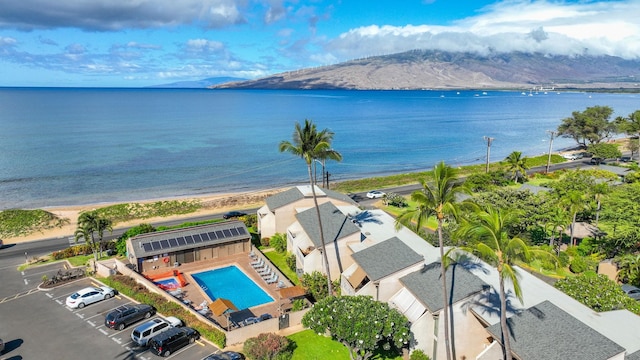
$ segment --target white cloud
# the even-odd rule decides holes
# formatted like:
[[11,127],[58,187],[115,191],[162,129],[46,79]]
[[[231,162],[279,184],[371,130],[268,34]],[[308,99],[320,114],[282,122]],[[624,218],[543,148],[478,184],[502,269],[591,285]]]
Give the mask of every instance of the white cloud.
[[325,44],[326,49],[342,60],[373,55],[386,54],[416,49],[433,49],[449,51],[469,51],[483,54],[492,51],[503,52],[518,51],[565,55],[588,54],[597,55],[605,54],[629,58],[640,58],[640,23],[636,17],[640,12],[640,1],[610,1],[595,3],[580,3],[572,4],[559,2],[514,0],[499,2],[482,9],[479,15],[459,20],[450,26],[410,25],[402,26],[372,25],[351,29]]
[[192,53],[215,53],[223,51],[225,47],[224,44],[218,41],[214,41],[205,39],[191,39],[186,42],[185,47],[185,51]]

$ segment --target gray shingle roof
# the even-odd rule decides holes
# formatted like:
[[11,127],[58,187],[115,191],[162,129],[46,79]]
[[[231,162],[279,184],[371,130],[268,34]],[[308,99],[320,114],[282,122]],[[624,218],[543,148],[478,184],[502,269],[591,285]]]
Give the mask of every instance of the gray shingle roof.
[[[352,234],[360,232],[360,228],[352,223],[350,219],[346,216],[333,204],[329,202],[319,205],[325,243],[330,243],[336,241]],[[323,246],[321,239],[317,218],[316,208],[313,207],[297,214],[296,217],[305,232],[313,243],[318,248]]]
[[397,237],[383,241],[353,254],[352,257],[357,264],[363,269],[371,281],[377,281],[394,273],[423,261],[423,256],[415,252]]
[[[605,360],[625,351],[625,349],[548,301],[543,302],[509,318],[512,351],[522,360],[558,360],[562,359]],[[499,342],[501,338],[501,331],[500,324],[498,323],[486,328]]]
[[[295,202],[304,198],[304,194],[301,192],[299,187],[294,187],[269,197],[264,200],[271,211]],[[327,197],[345,202],[354,205],[358,204],[348,196],[344,194],[331,190],[322,188],[322,189],[316,186],[316,195],[319,197]],[[310,186],[306,186],[310,190]]]
[[625,355],[625,360],[640,360],[640,351],[637,351],[633,353],[626,356]]
[[[443,300],[440,262],[434,262],[417,271],[400,278],[401,283],[432,313],[436,313],[442,310],[444,306]],[[489,285],[471,273],[459,264],[451,264],[446,272],[446,276],[450,295],[450,303],[456,303],[481,291]]]
[[268,207],[271,211],[279,208],[304,198],[304,196],[296,186],[292,188],[287,190],[266,198],[265,200]]

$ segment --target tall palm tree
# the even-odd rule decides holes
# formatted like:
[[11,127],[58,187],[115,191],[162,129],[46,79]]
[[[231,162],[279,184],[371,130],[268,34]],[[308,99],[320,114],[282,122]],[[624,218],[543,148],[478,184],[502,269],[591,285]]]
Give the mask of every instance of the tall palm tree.
[[279,143],[279,152],[288,152],[303,159],[306,162],[313,199],[316,211],[320,237],[322,245],[319,250],[323,255],[324,262],[328,285],[329,296],[333,296],[332,284],[326,247],[323,230],[322,221],[316,195],[312,170],[312,164],[315,159],[318,159],[319,155],[325,156],[325,158],[340,159],[342,158],[340,154],[331,148],[331,143],[333,139],[334,133],[327,129],[318,131],[316,125],[311,121],[306,119],[303,127],[300,123],[296,122],[291,142],[284,140]]
[[471,252],[488,263],[496,267],[499,275],[500,319],[503,343],[503,355],[505,360],[512,358],[509,331],[507,324],[507,305],[505,287],[505,282],[510,282],[517,298],[522,302],[523,298],[522,292],[518,279],[518,274],[514,265],[516,261],[527,261],[533,256],[548,257],[555,260],[552,254],[545,251],[530,248],[521,238],[509,234],[507,229],[519,220],[515,212],[505,209],[499,210],[488,204],[485,209],[477,208],[471,221],[465,223],[461,226],[460,231],[476,242],[464,249]]
[[572,246],[575,245],[575,238],[574,238],[577,215],[579,212],[588,208],[588,203],[584,195],[581,191],[577,190],[570,190],[561,201],[564,206],[565,206],[572,217],[571,223],[570,238],[570,243]]
[[93,231],[88,228],[90,227],[86,224],[79,224],[74,233],[74,238],[76,243],[82,239],[89,245],[92,250],[94,257],[94,273],[97,271],[96,266],[98,259],[98,248],[94,238]]
[[609,193],[609,187],[607,183],[603,182],[594,185],[591,189],[591,192],[594,197],[596,201],[596,213],[595,226],[598,227],[600,211],[601,209],[601,201],[604,196]]
[[82,227],[87,230],[91,232],[91,236],[95,244],[94,232],[97,233],[98,238],[97,241],[97,245],[99,249],[101,259],[102,255],[102,245],[104,233],[105,230],[111,232],[113,231],[113,223],[111,220],[101,217],[94,211],[82,212],[78,218],[78,227]]
[[522,157],[522,153],[518,151],[514,151],[506,157],[505,160],[508,166],[508,170],[513,174],[513,180],[517,183],[520,176],[521,175],[523,179],[526,178],[526,170],[529,168],[527,164],[527,157]]
[[[329,149],[320,151],[316,154],[316,158],[320,160],[322,165],[322,187],[329,187],[328,181],[328,177],[325,176],[326,172],[326,160],[334,160],[339,162],[342,161],[342,155],[338,152],[332,149]],[[325,183],[325,178],[326,180],[326,186]]]
[[451,359],[451,352],[449,326],[449,300],[446,277],[446,261],[444,253],[443,226],[445,220],[450,217],[457,217],[458,209],[456,202],[456,195],[470,193],[465,185],[456,179],[456,171],[451,167],[440,161],[434,168],[429,179],[420,179],[421,189],[414,191],[411,196],[412,201],[417,202],[417,207],[403,212],[397,219],[397,223],[413,228],[412,223],[416,223],[415,227],[419,232],[430,216],[435,215],[438,222],[437,230],[441,261],[441,275],[444,306],[443,311],[444,315],[445,346],[447,359]]

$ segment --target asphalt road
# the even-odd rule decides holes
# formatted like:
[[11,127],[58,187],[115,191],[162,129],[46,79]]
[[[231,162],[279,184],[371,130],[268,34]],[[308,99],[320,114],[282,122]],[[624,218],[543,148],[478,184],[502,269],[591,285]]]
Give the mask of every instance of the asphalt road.
[[[0,266],[7,264],[17,264],[24,263],[26,258],[40,257],[66,248],[75,244],[71,235],[59,238],[50,238],[34,241],[5,245],[0,251]],[[222,218],[222,213],[212,215],[195,217],[163,222],[152,223],[153,226],[169,226],[181,224],[185,222],[191,222]],[[590,165],[588,157],[583,159],[556,164],[550,166],[550,171],[554,171],[562,169],[567,169]],[[403,195],[408,195],[419,188],[419,184],[414,184],[386,189],[383,191],[397,193]],[[355,193],[350,194],[351,198],[364,207],[371,206],[376,200],[366,198],[366,192]],[[117,238],[129,228],[117,228],[111,233],[105,233],[105,240],[109,240]],[[545,171],[546,167],[544,166],[529,169],[529,173]],[[246,209],[247,212],[255,212],[257,209]]]

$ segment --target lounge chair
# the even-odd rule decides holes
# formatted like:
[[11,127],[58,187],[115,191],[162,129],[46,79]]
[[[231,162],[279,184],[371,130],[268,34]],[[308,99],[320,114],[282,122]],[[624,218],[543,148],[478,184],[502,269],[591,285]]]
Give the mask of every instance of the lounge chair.
[[250,262],[250,265],[255,268],[258,268],[264,265],[264,261],[261,257],[260,259],[256,261]]
[[274,276],[272,275],[276,274],[272,271],[267,272],[269,273],[261,274],[261,277],[265,280],[269,279],[270,278]]
[[266,281],[267,284],[270,284],[275,283],[278,279],[278,275],[276,274],[274,274],[273,277],[267,280]]
[[268,265],[264,269],[260,270],[257,271],[258,274],[263,275],[268,273],[272,271],[271,270]]

